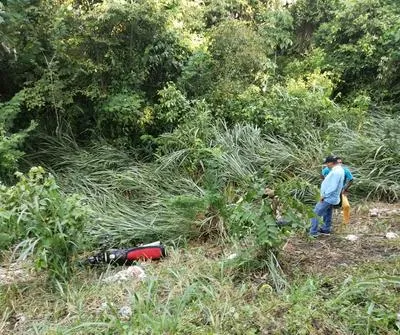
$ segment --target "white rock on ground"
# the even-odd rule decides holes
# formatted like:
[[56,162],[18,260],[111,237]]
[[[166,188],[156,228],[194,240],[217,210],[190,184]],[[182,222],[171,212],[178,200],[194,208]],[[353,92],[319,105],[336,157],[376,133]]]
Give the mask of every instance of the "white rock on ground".
[[109,283],[120,282],[134,279],[135,280],[143,280],[147,277],[144,271],[141,267],[134,265],[136,266],[130,266],[127,268],[118,272],[115,274],[110,276],[103,279],[103,282]]
[[14,325],[14,329],[15,331],[22,327],[23,325],[27,320],[26,316],[25,315],[21,313],[17,313],[15,316],[16,321]]
[[360,238],[356,235],[350,235],[352,234],[348,235],[345,237],[345,239],[353,242],[359,239]]
[[387,232],[385,236],[387,239],[395,239],[399,238],[399,235],[393,232]]
[[100,314],[106,311],[107,311],[110,306],[113,307],[113,304],[111,303],[106,302],[102,302],[100,306],[99,305],[95,311],[96,314]]
[[132,312],[131,307],[127,306],[124,306],[120,308],[119,313],[121,317],[126,319],[130,317],[132,314]]
[[376,208],[372,208],[374,209],[370,209],[369,212],[370,217],[377,217],[379,214],[379,210]]

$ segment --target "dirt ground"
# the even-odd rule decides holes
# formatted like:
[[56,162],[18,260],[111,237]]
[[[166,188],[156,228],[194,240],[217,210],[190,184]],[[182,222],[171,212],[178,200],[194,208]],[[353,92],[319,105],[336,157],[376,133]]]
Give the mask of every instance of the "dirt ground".
[[19,282],[24,282],[32,279],[32,266],[26,262],[15,262],[7,264],[0,264],[0,285],[6,285],[13,284]]
[[[306,273],[315,274],[320,273],[324,274],[340,267],[348,267],[367,262],[372,262],[392,259],[400,256],[400,238],[388,239],[385,235],[390,232],[400,235],[400,205],[380,204],[371,204],[357,206],[352,212],[351,223],[345,226],[341,225],[341,214],[339,210],[336,210],[333,224],[334,228],[334,233],[329,236],[321,236],[314,240],[310,240],[303,236],[296,236],[289,239],[284,247],[284,251],[281,254],[281,259],[284,272],[289,274],[300,271]],[[350,234],[356,237],[355,241],[348,240]]]

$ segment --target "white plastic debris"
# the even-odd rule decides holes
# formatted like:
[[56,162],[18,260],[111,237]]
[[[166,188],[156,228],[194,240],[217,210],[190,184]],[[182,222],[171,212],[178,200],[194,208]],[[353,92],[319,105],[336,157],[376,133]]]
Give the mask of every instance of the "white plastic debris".
[[360,238],[356,235],[355,235],[350,234],[346,236],[345,239],[353,242],[359,239]]
[[227,258],[229,260],[231,260],[237,257],[237,254],[235,253],[230,254]]
[[120,308],[119,313],[121,317],[126,319],[130,317],[131,317],[132,313],[131,307],[127,306],[124,306]]
[[115,274],[103,279],[103,281],[107,283],[120,282],[134,279],[139,280],[143,280],[147,277],[144,271],[141,267],[134,265],[136,266],[130,266],[126,269],[122,270]]
[[393,232],[387,232],[385,236],[387,239],[395,239],[399,238],[399,235]]
[[155,246],[160,246],[161,244],[161,242],[160,241],[156,241],[156,242],[149,243],[147,244],[141,245],[142,247]]

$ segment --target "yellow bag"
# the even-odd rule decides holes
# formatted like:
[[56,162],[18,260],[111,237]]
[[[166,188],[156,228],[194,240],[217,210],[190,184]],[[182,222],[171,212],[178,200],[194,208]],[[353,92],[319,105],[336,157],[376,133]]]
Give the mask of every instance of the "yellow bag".
[[348,197],[346,195],[342,194],[342,208],[349,208],[350,206],[348,199]]
[[342,201],[343,219],[343,224],[349,224],[350,222],[350,205],[348,199],[346,195],[342,194]]

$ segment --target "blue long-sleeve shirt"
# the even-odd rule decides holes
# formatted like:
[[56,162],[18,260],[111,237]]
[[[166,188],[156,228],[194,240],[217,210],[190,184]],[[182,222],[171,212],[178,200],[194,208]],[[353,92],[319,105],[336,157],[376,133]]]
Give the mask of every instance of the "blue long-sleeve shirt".
[[321,185],[321,191],[320,193],[322,198],[327,202],[333,205],[337,205],[340,201],[340,197],[342,190],[345,176],[344,169],[339,165],[335,165],[332,169],[328,175],[326,176]]
[[[344,171],[344,176],[345,176],[343,184],[343,189],[345,189],[349,182],[354,180],[354,178],[350,170],[347,166],[342,164],[343,165],[341,165]],[[328,175],[331,170],[329,167],[324,167],[321,172],[322,176],[325,177]]]

